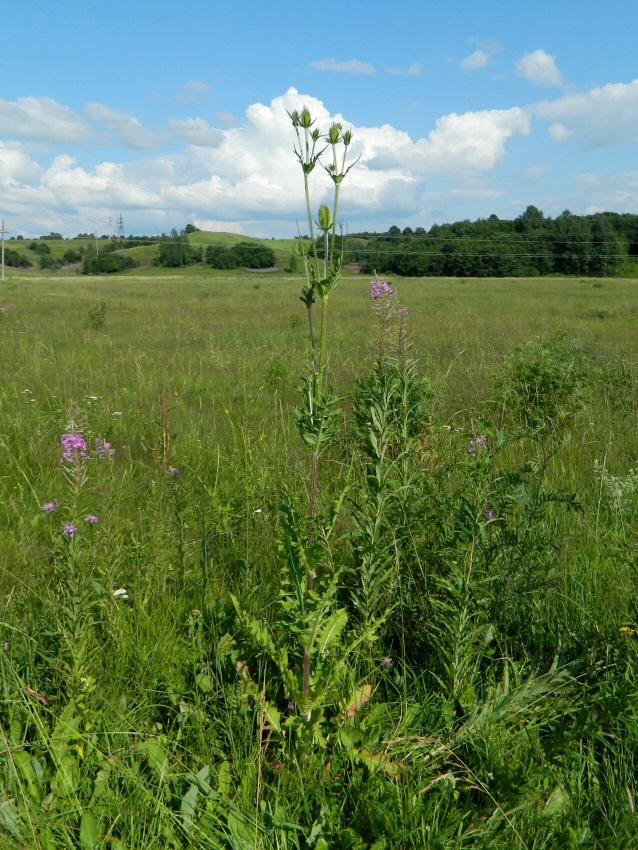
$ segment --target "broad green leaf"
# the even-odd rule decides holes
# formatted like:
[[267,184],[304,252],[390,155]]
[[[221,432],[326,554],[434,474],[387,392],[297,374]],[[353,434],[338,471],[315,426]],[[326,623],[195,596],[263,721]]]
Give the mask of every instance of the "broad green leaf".
[[348,616],[345,609],[340,609],[333,614],[321,630],[318,640],[318,650],[322,655],[326,652],[332,642],[336,642],[340,636],[348,621]]
[[218,776],[218,791],[221,797],[229,798],[231,787],[231,770],[228,762],[224,760],[220,765]]
[[13,753],[13,759],[18,769],[24,783],[26,784],[29,798],[33,804],[40,804],[42,797],[42,792],[32,760],[27,751],[23,750],[18,750]]
[[168,758],[161,744],[155,739],[148,739],[139,743],[137,750],[146,756],[150,765],[162,779],[166,775],[168,768]]
[[196,784],[192,784],[184,795],[181,801],[180,810],[184,827],[188,831],[192,826],[195,815],[196,804],[199,793],[199,789]]
[[22,823],[14,806],[13,802],[9,800],[5,800],[0,805],[0,826],[19,840],[22,833]]
[[80,772],[77,758],[72,754],[67,753],[59,763],[58,768],[51,781],[51,789],[58,795],[62,797],[69,797],[77,793],[80,783]]
[[101,836],[98,825],[90,810],[85,810],[82,815],[80,827],[80,840],[81,846],[87,850],[94,850],[99,844],[101,840]]
[[107,787],[113,765],[110,760],[105,763],[105,765],[98,773],[95,780],[90,804],[92,807]]
[[72,700],[65,708],[61,714],[50,738],[50,747],[54,759],[58,764],[62,762],[66,754],[69,745],[73,738],[77,736],[81,720],[81,716],[74,716],[75,712],[75,702]]

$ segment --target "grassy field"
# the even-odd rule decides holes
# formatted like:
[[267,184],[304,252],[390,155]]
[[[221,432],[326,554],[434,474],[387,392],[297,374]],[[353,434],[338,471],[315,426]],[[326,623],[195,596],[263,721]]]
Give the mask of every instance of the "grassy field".
[[[392,279],[397,295],[373,313],[369,278],[348,272],[330,300],[329,365],[339,410],[332,439],[321,456],[317,516],[308,516],[312,463],[295,425],[309,346],[301,276],[282,273],[216,272],[193,267],[172,274],[158,268],[107,277],[9,270],[0,290],[0,534],[0,642],[0,847],[43,848],[472,848],[637,847],[638,630],[638,286],[623,279]],[[305,656],[313,666],[310,697],[299,690]],[[315,588],[306,585],[301,564],[315,572]],[[286,244],[266,242],[285,260]]]

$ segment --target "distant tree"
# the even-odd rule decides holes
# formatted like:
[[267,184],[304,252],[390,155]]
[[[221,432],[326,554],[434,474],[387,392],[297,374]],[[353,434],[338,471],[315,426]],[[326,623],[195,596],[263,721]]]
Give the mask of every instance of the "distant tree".
[[26,256],[20,252],[9,249],[5,249],[5,265],[15,268],[29,268],[33,266],[32,261]]
[[29,249],[40,256],[47,255],[51,253],[50,247],[44,242],[40,242],[32,241],[29,246]]
[[195,225],[188,223],[184,229],[184,234],[188,234],[196,232],[201,232],[199,228],[198,229]]
[[230,269],[235,267],[234,263],[234,259],[229,250],[226,246],[218,245],[209,245],[206,250],[205,259],[207,264],[216,269]]
[[118,273],[136,267],[136,261],[131,257],[126,255],[111,253],[97,255],[92,251],[85,253],[83,268],[83,274],[109,274]]
[[276,256],[271,248],[256,243],[240,242],[233,246],[230,251],[234,258],[236,267],[256,269],[270,268],[276,265]]
[[71,264],[77,263],[81,261],[83,256],[80,252],[73,249],[69,248],[64,254],[62,259],[64,263]]
[[392,225],[388,230],[388,234],[391,236],[399,236],[401,235],[401,231],[399,227],[395,225]]
[[50,269],[59,268],[59,262],[49,253],[41,253],[39,257],[39,264],[41,269]]
[[158,261],[158,265],[174,268],[187,266],[202,261],[202,248],[191,248],[187,242],[180,241],[178,236],[178,241],[164,242],[160,243],[160,249]]

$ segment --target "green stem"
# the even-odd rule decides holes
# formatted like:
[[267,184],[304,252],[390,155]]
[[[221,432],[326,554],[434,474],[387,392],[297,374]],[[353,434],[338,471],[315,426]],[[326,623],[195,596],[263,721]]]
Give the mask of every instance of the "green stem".
[[318,257],[315,233],[311,207],[308,175],[304,170],[304,183],[306,203],[306,208],[309,225],[311,242],[316,269],[318,265]]
[[326,359],[327,337],[327,319],[328,297],[326,294],[322,299],[320,344],[319,355],[318,383],[317,402],[321,399],[323,383],[323,375]]
[[332,241],[331,256],[333,263],[334,259],[336,240],[336,232],[339,202],[340,183],[335,183],[335,189],[333,215]]

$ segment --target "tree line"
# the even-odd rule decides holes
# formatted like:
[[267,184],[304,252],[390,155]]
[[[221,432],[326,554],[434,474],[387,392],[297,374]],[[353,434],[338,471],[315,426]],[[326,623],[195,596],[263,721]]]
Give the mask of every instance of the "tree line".
[[554,219],[547,217],[534,206],[528,206],[524,213],[514,220],[502,220],[495,215],[473,222],[466,220],[450,224],[435,225],[428,231],[422,228],[400,230],[396,225],[383,234],[360,233],[347,238],[347,259],[359,263],[363,272],[393,273],[405,276],[470,276],[475,277],[534,276],[554,274],[592,276],[613,276],[627,273],[638,260],[638,215],[605,212],[586,216],[577,216],[567,210]]

